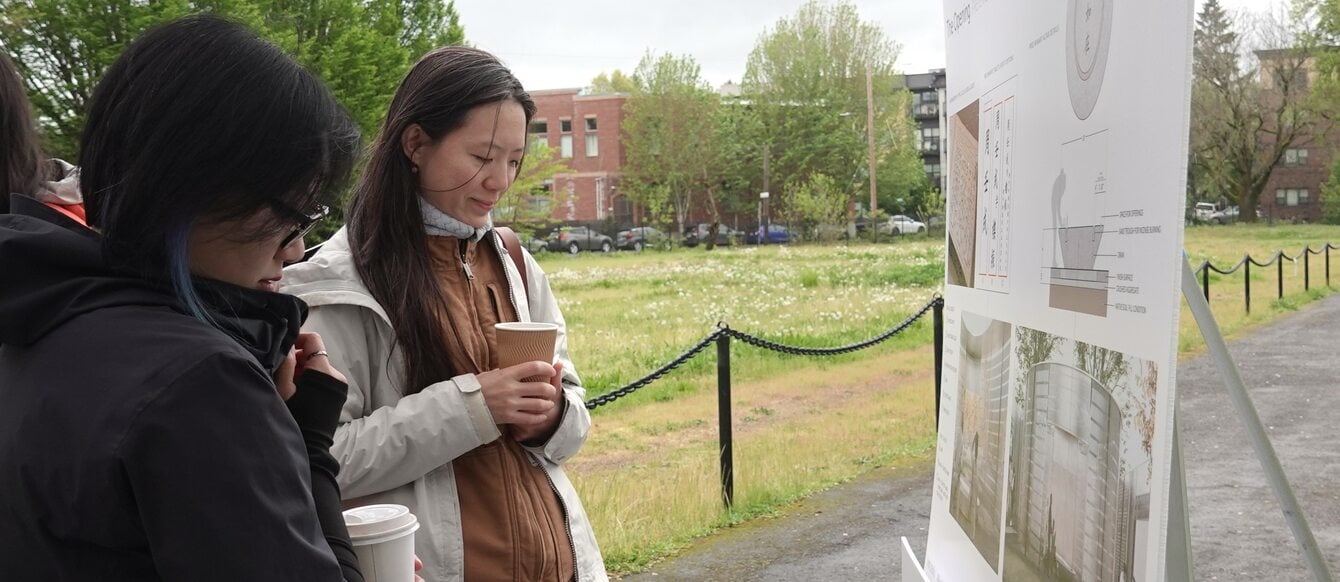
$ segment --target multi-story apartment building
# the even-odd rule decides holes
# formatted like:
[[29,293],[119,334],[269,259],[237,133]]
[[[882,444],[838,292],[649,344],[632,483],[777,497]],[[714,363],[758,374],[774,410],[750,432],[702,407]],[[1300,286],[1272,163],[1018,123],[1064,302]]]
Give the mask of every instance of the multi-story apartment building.
[[933,69],[928,72],[904,75],[899,82],[899,87],[907,89],[912,95],[912,112],[916,123],[923,166],[927,176],[931,183],[938,191],[943,192],[941,155],[945,150],[945,132],[943,128],[947,128],[945,106],[946,73],[944,69]]
[[622,142],[622,124],[627,96],[622,94],[582,95],[581,89],[536,90],[530,93],[538,108],[529,128],[531,140],[540,141],[555,149],[568,165],[569,171],[557,175],[547,187],[555,193],[549,214],[553,220],[565,222],[590,222],[612,220],[619,224],[630,224],[633,219],[633,205],[620,193],[621,168],[626,158]]

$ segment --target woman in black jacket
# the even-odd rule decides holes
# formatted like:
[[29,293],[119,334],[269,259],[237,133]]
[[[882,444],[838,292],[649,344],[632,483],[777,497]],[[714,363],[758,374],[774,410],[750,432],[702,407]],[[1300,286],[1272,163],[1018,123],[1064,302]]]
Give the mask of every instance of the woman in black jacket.
[[329,365],[318,337],[298,332],[307,311],[302,301],[275,292],[284,264],[303,256],[302,236],[325,212],[322,201],[336,192],[356,157],[357,129],[321,83],[281,51],[241,25],[213,17],[191,17],[152,30],[130,45],[95,89],[80,146],[88,225],[31,198],[11,197],[13,214],[0,216],[0,575],[7,580],[360,580],[340,514],[329,447],[346,389],[342,376]]

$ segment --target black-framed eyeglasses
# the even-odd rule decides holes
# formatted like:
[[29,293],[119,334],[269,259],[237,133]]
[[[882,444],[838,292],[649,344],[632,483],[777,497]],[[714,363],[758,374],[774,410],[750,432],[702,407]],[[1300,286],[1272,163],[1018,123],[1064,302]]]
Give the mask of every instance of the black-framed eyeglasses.
[[294,222],[294,226],[291,232],[281,241],[280,248],[285,249],[295,241],[303,237],[313,229],[319,221],[329,215],[330,208],[319,203],[313,212],[305,213],[289,206],[277,200],[271,200],[270,203],[274,210],[283,218]]

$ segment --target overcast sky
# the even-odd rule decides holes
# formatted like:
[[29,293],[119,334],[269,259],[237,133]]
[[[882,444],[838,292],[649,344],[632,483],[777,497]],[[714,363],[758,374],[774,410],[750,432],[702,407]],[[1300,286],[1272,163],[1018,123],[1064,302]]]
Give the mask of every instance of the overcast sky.
[[[792,16],[805,0],[455,0],[469,43],[495,53],[509,65],[529,90],[586,86],[597,73],[617,69],[630,73],[647,50],[692,55],[702,68],[702,76],[714,87],[729,80],[740,82],[748,54],[761,34],[781,18]],[[881,25],[887,36],[902,46],[897,65],[904,73],[944,67],[942,0],[854,0],[863,20]],[[1278,4],[1280,0],[1219,0],[1229,10],[1263,11]]]

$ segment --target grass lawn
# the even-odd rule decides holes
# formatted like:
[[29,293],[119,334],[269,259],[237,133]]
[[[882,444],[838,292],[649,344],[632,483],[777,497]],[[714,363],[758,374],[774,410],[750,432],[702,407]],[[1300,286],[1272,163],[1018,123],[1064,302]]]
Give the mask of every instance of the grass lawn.
[[[935,453],[931,325],[928,317],[903,334],[872,349],[841,357],[807,358],[780,355],[737,343],[732,351],[735,446],[735,510],[722,510],[718,467],[714,348],[639,392],[593,411],[595,428],[583,452],[568,463],[612,572],[637,571],[717,528],[778,511],[789,502],[877,467],[927,465]],[[943,239],[905,237],[892,244],[837,246],[776,246],[579,255],[539,255],[568,320],[570,348],[591,398],[615,389],[667,362],[711,332],[719,322],[768,339],[797,345],[833,346],[862,340],[892,328],[939,293],[943,271]],[[1211,305],[1224,332],[1231,336],[1326,295],[1324,255],[1311,256],[1312,291],[1303,291],[1303,262],[1285,264],[1285,298],[1276,299],[1276,268],[1252,269],[1252,314],[1243,313],[1242,273],[1211,277]],[[1194,267],[1207,257],[1226,269],[1248,252],[1264,263],[1278,248],[1293,256],[1304,247],[1340,241],[1340,226],[1236,226],[1188,227],[1185,246]],[[1204,345],[1188,312],[1182,315],[1180,351],[1190,354]],[[1335,251],[1333,284],[1340,288],[1340,251]]]

